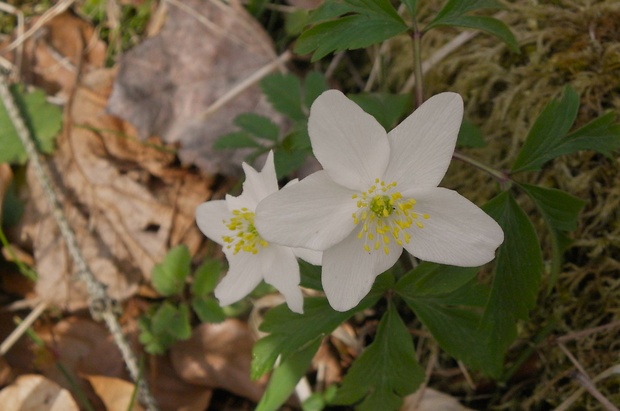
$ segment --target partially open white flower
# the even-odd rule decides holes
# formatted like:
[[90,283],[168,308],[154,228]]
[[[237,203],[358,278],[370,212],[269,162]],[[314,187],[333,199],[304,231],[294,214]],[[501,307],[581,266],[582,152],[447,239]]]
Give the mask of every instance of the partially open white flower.
[[254,223],[256,205],[264,198],[278,191],[278,187],[272,151],[270,152],[262,171],[258,172],[244,162],[243,167],[246,177],[241,195],[237,197],[227,195],[225,200],[208,201],[198,206],[196,212],[196,220],[199,228],[205,235],[222,246],[229,263],[229,271],[215,289],[215,294],[221,305],[228,305],[238,301],[250,293],[263,279],[277,289],[283,294],[290,309],[298,313],[303,313],[303,297],[299,287],[300,275],[297,256],[313,264],[320,264],[321,253],[316,251],[297,249],[269,243],[257,232]]
[[324,169],[264,199],[257,208],[256,227],[264,238],[275,243],[323,251],[322,284],[328,299],[334,309],[344,311],[356,306],[369,291],[376,276],[387,270],[396,262],[404,248],[415,257],[428,261],[458,266],[478,266],[493,260],[495,250],[503,241],[503,231],[495,221],[475,205],[454,191],[437,187],[450,164],[463,114],[462,98],[456,93],[442,93],[431,98],[389,133],[372,117],[338,91],[330,90],[318,97],[312,106],[309,121],[309,133],[314,154]]

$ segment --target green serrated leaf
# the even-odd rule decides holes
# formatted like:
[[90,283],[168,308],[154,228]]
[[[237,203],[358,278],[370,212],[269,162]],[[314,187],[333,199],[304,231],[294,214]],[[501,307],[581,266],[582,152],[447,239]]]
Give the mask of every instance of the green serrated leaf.
[[312,61],[316,61],[330,53],[342,51],[346,49],[353,49],[364,48],[391,38],[409,29],[404,23],[398,23],[391,19],[357,14],[347,16],[334,20],[320,23],[301,34],[295,46],[294,51],[299,54],[307,54],[313,52]]
[[329,88],[327,81],[325,77],[322,73],[318,72],[310,72],[305,77],[303,86],[304,102],[305,108],[309,111],[312,104],[317,97]]
[[449,0],[431,22],[427,27],[427,29],[431,28],[443,22],[452,20],[474,10],[493,9],[500,9],[504,7],[501,4],[495,0]]
[[214,148],[219,149],[227,149],[250,148],[262,148],[262,146],[248,133],[244,131],[240,131],[238,132],[234,132],[223,135],[217,138],[213,145]]
[[226,319],[226,315],[223,310],[220,306],[218,302],[213,298],[204,296],[196,296],[191,300],[192,308],[202,322],[215,323],[220,323]]
[[382,93],[363,93],[359,94],[349,94],[348,97],[356,103],[365,111],[375,117],[380,124],[387,130],[391,130],[403,116],[411,111],[412,100],[410,95]]
[[[544,147],[539,147],[533,152],[526,153],[530,156],[529,161],[525,160],[521,160],[526,165],[521,165],[516,162],[512,172],[531,171],[539,170],[545,162],[557,157],[574,153],[583,150],[592,150],[600,153],[608,157],[610,157],[614,151],[620,149],[620,125],[615,122],[615,113],[611,112],[595,119],[578,129],[567,135],[560,136],[552,135],[546,138],[550,139]],[[532,142],[527,150],[533,151]],[[528,144],[529,137],[532,132],[531,130],[525,143]],[[544,139],[545,137],[537,134],[538,138]],[[520,160],[521,154],[520,152],[517,162]],[[521,151],[525,151],[525,144]]]
[[309,153],[307,150],[295,150],[277,149],[274,154],[274,163],[275,165],[277,178],[280,179],[291,174],[302,166]]
[[424,31],[441,26],[452,26],[470,28],[485,31],[497,37],[508,45],[511,50],[515,52],[519,52],[519,47],[514,35],[506,24],[493,17],[464,15],[474,10],[489,9],[498,9],[504,7],[497,2],[492,0],[450,0],[446,4],[433,20],[425,27]]
[[187,246],[183,245],[179,245],[169,250],[162,263],[155,265],[152,272],[152,282],[155,289],[163,296],[181,295],[184,289],[186,279],[190,272],[191,257]]
[[322,291],[321,274],[321,267],[313,265],[303,260],[299,259],[300,275],[301,279],[300,284],[302,287]]
[[290,397],[299,381],[304,375],[309,367],[313,358],[321,344],[321,339],[317,339],[315,342],[300,350],[294,353],[286,360],[281,363],[273,372],[266,389],[255,411],[276,411]]
[[252,379],[257,379],[272,368],[279,355],[285,361],[291,354],[306,347],[317,339],[332,332],[335,328],[354,314],[375,304],[385,290],[393,284],[393,277],[383,274],[378,277],[370,293],[362,300],[358,306],[346,312],[333,311],[326,298],[306,298],[304,302],[304,314],[297,314],[290,311],[284,304],[270,310],[265,316],[259,330],[270,334],[258,341],[254,346],[251,373]]
[[204,262],[196,269],[193,275],[193,282],[191,288],[192,295],[197,296],[205,296],[212,292],[215,288],[222,272],[224,268],[222,263],[219,260],[211,259]]
[[[10,86],[12,95],[26,125],[32,134],[39,151],[48,154],[53,153],[56,135],[60,132],[62,125],[62,109],[46,102],[44,91],[36,90],[30,93],[26,93],[21,85]],[[24,164],[28,158],[10,118],[3,103],[0,102],[0,146],[0,161],[15,164]]]
[[541,187],[528,184],[519,184],[519,187],[523,189],[534,202],[551,228],[564,231],[573,231],[577,228],[578,216],[587,202],[558,189]]
[[525,142],[518,155],[512,167],[512,172],[516,173],[524,171],[528,171],[539,170],[545,162],[557,156],[554,152],[561,144],[575,120],[579,106],[579,97],[572,87],[566,86],[564,90],[562,98],[559,100],[554,99],[549,103],[545,107],[536,120],[529,132]]
[[234,123],[245,131],[257,137],[274,142],[278,140],[280,130],[277,124],[276,124],[267,117],[253,113],[244,113],[239,115],[235,118]]
[[301,103],[302,99],[301,94],[301,84],[300,80],[297,76],[290,74],[284,74],[276,73],[262,79],[260,85],[263,92],[274,109],[295,121],[305,120],[307,116],[304,112]]
[[395,287],[396,291],[403,296],[416,297],[420,297],[446,294],[452,292],[470,282],[476,275],[478,271],[478,267],[458,267],[426,262],[422,262],[413,270],[404,275],[398,282]]
[[413,20],[416,20],[417,14],[417,9],[418,1],[416,0],[401,0],[401,1],[405,6],[410,15]]
[[471,122],[467,120],[463,120],[459,133],[457,141],[457,146],[461,147],[474,148],[479,148],[484,147],[486,143],[479,128]]
[[409,331],[403,322],[393,304],[390,303],[386,312],[380,322],[375,339],[355,361],[345,377],[333,403],[338,404],[352,404],[364,399],[355,409],[362,411],[397,410],[402,404],[402,397],[415,391],[424,380],[424,371],[415,358],[414,345]]
[[396,24],[405,24],[395,8],[394,8],[389,0],[346,0],[347,3],[351,5],[354,9],[356,11],[363,14],[373,16],[380,16],[384,18],[393,20]]
[[555,282],[560,271],[564,252],[572,241],[563,233],[570,231],[574,231],[577,227],[578,217],[586,202],[563,191],[551,188],[547,188],[526,184],[518,185],[524,190],[537,206],[550,230],[552,243],[552,257],[551,278],[550,283],[552,287]]
[[478,284],[474,281],[478,268],[454,267],[424,262],[401,278],[394,289],[415,313],[445,351],[475,369],[485,371],[492,362],[489,352],[480,342],[489,338],[478,327],[481,319],[482,308],[488,299],[489,291],[487,287]]
[[495,263],[495,269],[491,292],[481,324],[481,331],[490,338],[484,342],[493,360],[486,372],[494,378],[501,377],[503,358],[506,351],[517,335],[516,324],[518,320],[527,320],[530,309],[534,307],[539,287],[543,264],[539,242],[534,227],[525,213],[508,192],[503,192],[482,208],[499,223],[505,234],[505,241],[499,248]]

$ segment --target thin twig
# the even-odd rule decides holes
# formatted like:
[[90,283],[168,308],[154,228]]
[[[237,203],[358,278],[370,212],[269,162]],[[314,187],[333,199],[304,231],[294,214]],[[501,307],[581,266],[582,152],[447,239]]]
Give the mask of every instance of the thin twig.
[[64,213],[51,181],[50,173],[45,163],[41,161],[31,135],[22,118],[10,91],[4,74],[0,74],[0,97],[4,103],[5,108],[20,139],[25,148],[37,179],[43,190],[65,243],[76,267],[77,277],[85,283],[90,298],[89,307],[93,318],[104,321],[112,335],[122,355],[130,375],[139,388],[140,398],[148,410],[155,411],[159,409],[149,389],[145,379],[140,374],[138,361],[122,331],[117,315],[119,310],[118,303],[107,295],[105,285],[98,281],[90,269],[80,249],[75,235]]
[[0,345],[0,356],[4,356],[21,337],[36,320],[45,310],[47,307],[47,302],[40,302],[27,316],[11,333]]
[[615,328],[620,328],[620,320],[618,320],[613,322],[599,326],[575,332],[572,332],[563,336],[561,336],[556,339],[558,343],[565,343],[572,340],[579,339],[586,336],[597,333],[609,330]]

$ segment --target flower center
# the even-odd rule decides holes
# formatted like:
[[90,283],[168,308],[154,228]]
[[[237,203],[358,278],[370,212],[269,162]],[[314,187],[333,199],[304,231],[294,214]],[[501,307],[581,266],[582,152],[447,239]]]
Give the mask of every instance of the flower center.
[[232,211],[233,217],[227,222],[225,219],[223,222],[230,231],[235,234],[222,237],[226,248],[233,249],[234,256],[241,251],[257,254],[260,248],[268,247],[268,242],[263,239],[255,228],[254,223],[255,213],[250,211],[246,208]]
[[353,199],[357,199],[357,205],[359,210],[352,215],[355,225],[362,225],[357,237],[364,240],[364,251],[369,252],[383,248],[384,253],[389,254],[389,245],[392,240],[401,246],[405,243],[410,243],[411,235],[405,231],[413,225],[421,229],[425,226],[418,218],[427,219],[431,217],[427,214],[419,214],[413,211],[416,203],[415,199],[404,199],[401,193],[395,189],[397,185],[396,181],[388,184],[377,178],[374,184],[367,191],[352,196]]

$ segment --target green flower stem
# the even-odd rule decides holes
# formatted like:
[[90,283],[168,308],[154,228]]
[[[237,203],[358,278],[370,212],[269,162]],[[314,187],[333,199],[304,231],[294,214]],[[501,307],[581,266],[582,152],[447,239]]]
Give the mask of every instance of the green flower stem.
[[453,158],[460,160],[484,171],[490,175],[498,181],[502,186],[512,181],[508,173],[495,169],[472,158],[461,153],[455,151],[453,154]]
[[424,101],[424,87],[421,52],[421,46],[422,32],[417,29],[417,26],[414,21],[412,33],[410,34],[413,44],[413,67],[415,79],[414,87],[415,99],[415,108],[420,107]]

